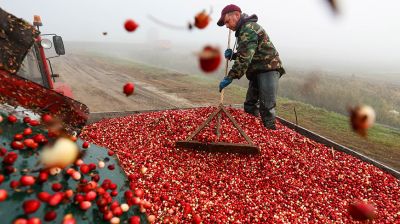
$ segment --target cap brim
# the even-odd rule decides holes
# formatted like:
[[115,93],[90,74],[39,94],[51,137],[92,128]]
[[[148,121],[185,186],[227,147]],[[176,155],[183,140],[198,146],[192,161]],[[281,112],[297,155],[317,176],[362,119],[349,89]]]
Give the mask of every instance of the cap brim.
[[221,27],[224,26],[225,22],[224,24],[224,16],[220,16],[222,17],[218,20],[217,25]]

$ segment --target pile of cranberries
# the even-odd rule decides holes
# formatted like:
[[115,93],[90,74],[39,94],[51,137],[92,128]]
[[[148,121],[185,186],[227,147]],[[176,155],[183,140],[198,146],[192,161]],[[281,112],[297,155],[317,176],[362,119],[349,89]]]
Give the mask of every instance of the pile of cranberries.
[[[175,147],[176,141],[185,139],[199,127],[216,108],[208,107],[196,109],[164,111],[138,114],[124,117],[103,120],[85,127],[80,136],[87,141],[107,148],[116,154],[122,167],[128,176],[132,189],[143,189],[143,197],[136,197],[132,203],[137,203],[138,198],[145,201],[144,206],[148,215],[154,215],[156,223],[305,223],[309,222],[326,223],[350,223],[359,220],[373,218],[376,223],[400,223],[400,182],[394,177],[373,166],[347,154],[334,150],[301,135],[278,123],[276,131],[266,130],[259,119],[238,109],[228,109],[246,133],[261,150],[260,155],[243,155],[239,154],[202,152]],[[204,142],[220,142],[245,143],[243,139],[226,116],[222,116],[220,138],[215,133],[215,120],[194,138]],[[147,202],[152,206],[145,206]]]

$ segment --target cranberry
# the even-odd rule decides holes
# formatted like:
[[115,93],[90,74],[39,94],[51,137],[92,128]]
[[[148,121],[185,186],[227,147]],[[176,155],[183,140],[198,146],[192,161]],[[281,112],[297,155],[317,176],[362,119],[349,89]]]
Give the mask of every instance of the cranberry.
[[138,216],[132,216],[131,218],[130,216],[129,223],[130,224],[140,224],[140,217]]
[[89,143],[85,141],[84,143],[83,141],[82,147],[86,149],[89,148],[90,144]]
[[32,130],[29,126],[28,128],[25,128],[23,132],[24,137],[25,136],[28,136],[32,134]]
[[23,203],[23,207],[25,214],[29,214],[33,213],[37,211],[41,204],[39,200],[33,199],[29,200],[28,200]]
[[43,202],[48,202],[51,197],[51,196],[52,195],[47,192],[40,192],[39,194],[38,192],[37,198]]
[[88,210],[91,206],[91,202],[87,201],[82,201],[83,202],[80,202],[79,206],[81,207],[79,208],[85,211]]
[[24,149],[24,144],[20,141],[13,141],[11,144],[11,146],[13,149],[20,150]]
[[131,19],[129,19],[125,21],[124,25],[125,29],[129,32],[133,32],[134,31],[138,28],[138,24],[134,21]]
[[29,117],[24,117],[23,120],[24,123],[29,123],[31,120],[31,118]]
[[52,206],[56,206],[62,201],[64,197],[64,193],[60,192],[58,192],[56,193],[49,198],[48,203],[48,204]]
[[22,186],[30,186],[34,184],[35,182],[35,178],[32,176],[25,175],[20,178],[20,182]]
[[62,188],[62,187],[61,183],[56,183],[52,184],[52,190],[56,192],[60,191]]
[[28,219],[27,222],[29,224],[41,224],[42,223],[40,219],[36,217],[32,217]]
[[0,189],[0,202],[5,201],[7,198],[8,194],[6,190],[2,189]]
[[355,220],[362,221],[370,219],[374,219],[376,216],[376,208],[372,205],[368,203],[362,201],[358,201],[350,204],[348,209],[349,213]]
[[44,123],[50,123],[53,119],[51,115],[47,114],[43,114],[41,118]]
[[13,115],[9,115],[8,117],[8,121],[11,123],[16,123],[18,119],[17,118],[17,117]]
[[55,218],[56,220],[57,214],[55,211],[48,211],[45,215],[44,217],[45,221],[49,222],[54,220]]

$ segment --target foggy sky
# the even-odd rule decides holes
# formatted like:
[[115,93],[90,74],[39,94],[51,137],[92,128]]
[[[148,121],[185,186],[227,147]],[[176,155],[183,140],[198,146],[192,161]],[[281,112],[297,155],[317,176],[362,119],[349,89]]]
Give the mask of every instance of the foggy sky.
[[[161,1],[145,0],[141,1],[125,0],[0,0],[0,7],[32,23],[33,15],[40,15],[44,25],[41,29],[42,33],[56,33],[62,36],[65,41],[87,41],[106,42],[151,43],[156,40],[169,40],[175,45],[182,43],[191,43],[191,50],[198,50],[207,43],[218,46],[222,49],[226,48],[228,30],[224,27],[218,27],[216,23],[224,6],[231,3],[237,4],[247,14],[257,14],[259,18],[259,24],[265,28],[279,52],[285,65],[296,67],[310,67],[317,69],[335,71],[367,71],[373,73],[400,73],[400,16],[396,15],[400,8],[400,2],[395,0],[344,0],[338,1],[341,13],[335,17],[324,0],[234,0],[230,1],[214,0],[175,0]],[[175,30],[167,28],[155,23],[148,18],[149,14],[167,23],[184,27],[189,21],[193,21],[194,15],[205,8],[209,12],[212,6],[212,23],[205,30]],[[139,24],[139,28],[134,33],[127,33],[122,26],[127,18],[132,18]],[[107,36],[101,35],[104,31],[108,32]]]

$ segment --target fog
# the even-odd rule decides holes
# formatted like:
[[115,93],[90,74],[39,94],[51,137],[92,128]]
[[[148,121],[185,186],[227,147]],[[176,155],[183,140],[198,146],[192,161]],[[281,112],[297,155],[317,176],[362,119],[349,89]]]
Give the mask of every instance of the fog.
[[[370,0],[364,0],[338,1],[340,14],[334,15],[325,0],[265,0],[261,1],[241,0],[232,1],[210,0],[197,1],[191,0],[147,1],[119,0],[71,0],[65,1],[43,0],[4,0],[0,2],[0,7],[32,23],[33,15],[40,15],[44,25],[41,29],[42,33],[56,33],[62,36],[65,42],[78,41],[108,43],[136,43],[157,44],[160,40],[170,43],[172,48],[184,46],[188,52],[198,51],[206,44],[218,45],[222,50],[226,49],[228,30],[224,27],[218,27],[216,23],[224,6],[230,3],[237,4],[246,14],[257,14],[259,18],[259,24],[265,28],[280,53],[285,66],[293,68],[320,70],[345,73],[364,72],[379,74],[400,74],[400,32],[400,16],[397,14],[400,8],[400,2],[395,0],[378,1]],[[204,9],[209,12],[212,8],[212,22],[206,29],[202,30],[195,29],[190,31],[184,28],[193,19],[194,15]],[[123,24],[128,17],[134,20],[140,25],[138,29],[132,33],[125,32]],[[149,15],[169,24],[182,27],[181,31],[160,25],[149,19]],[[108,31],[108,35],[101,34]]]

